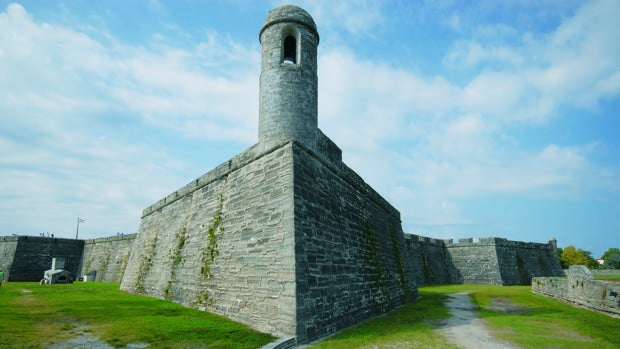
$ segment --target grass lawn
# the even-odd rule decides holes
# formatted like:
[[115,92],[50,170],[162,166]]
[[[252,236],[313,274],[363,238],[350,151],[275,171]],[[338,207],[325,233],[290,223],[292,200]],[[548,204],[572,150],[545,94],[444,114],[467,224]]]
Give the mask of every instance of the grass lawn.
[[407,305],[385,316],[364,322],[360,325],[350,328],[327,340],[310,347],[314,348],[335,348],[339,349],[350,348],[379,348],[383,347],[392,348],[456,348],[446,342],[444,338],[434,332],[439,322],[450,317],[448,309],[443,305],[446,298],[445,294],[437,292],[426,292],[421,292],[422,298],[415,302]]
[[37,283],[3,283],[0,289],[0,348],[46,348],[51,344],[63,342],[85,331],[114,347],[124,347],[131,343],[149,343],[151,348],[256,348],[275,340],[272,336],[254,331],[243,325],[213,314],[186,308],[177,304],[149,297],[129,294],[119,290],[119,284],[93,283],[75,283],[71,285],[50,285],[42,286]]
[[[131,343],[148,343],[150,348],[257,348],[274,340],[270,335],[260,333],[219,316],[183,307],[177,304],[149,297],[127,294],[119,290],[118,284],[91,283],[76,283],[72,285],[50,285],[42,286],[37,283],[3,283],[0,293],[0,348],[46,348],[51,344],[63,342],[83,332],[87,332],[114,347],[125,347]],[[444,304],[447,294],[468,291],[481,309],[478,313],[496,337],[525,348],[620,348],[620,320],[586,310],[574,308],[560,302],[531,293],[529,285],[509,287],[476,285],[423,286],[419,290],[421,299],[385,316],[364,322],[312,347],[315,348],[448,348],[452,347],[435,330],[442,321],[450,316]],[[519,306],[519,312],[492,311],[490,306],[499,299],[507,300]]]
[[597,280],[616,281],[619,281],[620,283],[620,274],[595,274],[594,277]]
[[[478,285],[449,285],[424,287],[418,288],[422,299],[386,316],[368,321],[356,327],[346,330],[330,339],[313,346],[312,348],[358,348],[391,347],[450,348],[440,336],[433,332],[440,320],[449,316],[442,303],[447,294],[468,291],[481,309],[478,314],[492,331],[495,337],[523,348],[620,348],[620,320],[587,310],[574,308],[563,303],[531,293],[531,286],[513,286],[509,287]],[[506,299],[522,308],[519,312],[506,313],[499,311],[493,311],[487,308],[498,299]]]

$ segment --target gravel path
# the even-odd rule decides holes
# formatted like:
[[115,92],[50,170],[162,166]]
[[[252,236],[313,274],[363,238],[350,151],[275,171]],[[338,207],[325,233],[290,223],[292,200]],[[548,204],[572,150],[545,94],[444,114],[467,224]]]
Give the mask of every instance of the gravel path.
[[512,349],[519,348],[509,344],[495,340],[488,329],[484,324],[483,321],[475,316],[475,312],[479,308],[472,302],[468,293],[458,293],[449,295],[450,299],[446,304],[450,309],[452,317],[445,322],[438,331],[447,337],[449,342],[462,348],[467,349]]

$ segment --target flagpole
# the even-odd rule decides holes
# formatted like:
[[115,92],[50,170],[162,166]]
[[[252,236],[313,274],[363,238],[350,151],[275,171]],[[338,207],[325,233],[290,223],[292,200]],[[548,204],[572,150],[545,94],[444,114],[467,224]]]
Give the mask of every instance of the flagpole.
[[76,234],[76,239],[75,237],[76,241],[78,239],[79,227],[80,219],[78,215],[77,219]]

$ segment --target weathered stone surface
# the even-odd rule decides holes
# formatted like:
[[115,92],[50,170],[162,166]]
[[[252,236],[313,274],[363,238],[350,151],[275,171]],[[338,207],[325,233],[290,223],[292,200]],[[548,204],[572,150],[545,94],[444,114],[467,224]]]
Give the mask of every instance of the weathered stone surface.
[[4,237],[0,237],[0,268],[3,272],[3,281],[8,281],[10,277],[12,266],[14,262],[15,253],[17,246],[18,240],[18,236],[6,236]]
[[259,154],[252,159],[243,154],[226,164],[227,172],[219,168],[200,178],[210,178],[211,182],[197,180],[198,185],[190,184],[193,190],[186,190],[185,196],[176,197],[166,205],[158,203],[156,208],[146,210],[122,283],[121,289],[167,299],[189,306],[211,311],[250,325],[255,328],[282,336],[295,336],[295,284],[292,145],[287,143],[281,146]]
[[[287,5],[278,7],[269,13],[259,35],[261,46],[261,67],[259,101],[259,143],[264,150],[287,141],[294,140],[315,151],[317,150],[318,124],[318,104],[317,49],[319,38],[314,21],[306,11],[296,6]],[[284,61],[284,41],[289,36],[295,39],[295,62]]]
[[[230,167],[229,172],[187,193],[185,197],[176,197],[168,205],[146,210],[135,244],[130,260],[121,287],[126,290],[172,300],[190,306],[215,312],[265,331],[282,336],[297,336],[299,342],[307,342],[387,311],[415,298],[416,288],[413,279],[413,265],[406,257],[406,249],[398,212],[342,163],[334,164],[295,142],[289,142],[268,152],[257,154],[255,159],[246,163],[234,161],[239,167]],[[204,260],[209,251],[210,229],[214,229],[217,251],[212,261]],[[203,273],[207,263],[210,275]],[[221,220],[218,226],[214,225],[219,215]]]
[[502,281],[502,285],[530,285],[533,277],[548,276],[563,276],[564,273],[557,259],[554,242],[552,240],[547,244],[511,241],[505,239],[495,238],[499,267]]
[[80,276],[91,274],[96,276],[95,280],[88,281],[96,281],[120,283],[126,267],[128,259],[136,234],[129,234],[127,235],[85,240]]
[[449,283],[493,284],[498,285],[530,285],[532,277],[541,276],[562,276],[563,272],[555,254],[554,245],[552,241],[546,244],[542,243],[519,242],[500,238],[461,239],[455,243],[451,240],[439,240],[413,235],[406,236],[409,258],[413,259],[415,266],[415,280],[418,285]]
[[537,277],[533,278],[532,283],[532,291],[538,294],[553,298],[578,306],[602,312],[611,316],[620,318],[620,282],[594,280],[590,271],[585,266],[575,265],[570,267],[567,278],[559,278]]
[[399,212],[395,209],[343,163],[332,163],[324,160],[302,146],[293,143],[295,233],[297,340],[303,343],[325,336],[374,316],[384,313],[416,298],[417,290],[413,278],[413,264],[406,257],[406,250]]
[[405,238],[407,249],[407,257],[411,262],[414,267],[414,277],[416,285],[420,286],[424,285],[457,283],[464,278],[454,264],[452,257],[443,240],[434,239],[411,234],[405,234]]
[[65,259],[65,269],[75,275],[77,275],[81,258],[83,251],[84,241],[82,240],[27,236],[18,236],[16,237],[3,237],[0,243],[0,251],[5,253],[0,264],[7,275],[5,275],[5,280],[10,281],[40,281],[45,271],[49,269],[53,258],[55,257]]

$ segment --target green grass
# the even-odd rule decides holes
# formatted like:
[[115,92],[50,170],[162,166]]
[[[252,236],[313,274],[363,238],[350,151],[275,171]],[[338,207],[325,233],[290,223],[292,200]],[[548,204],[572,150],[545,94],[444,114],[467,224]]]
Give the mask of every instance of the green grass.
[[620,274],[595,274],[594,277],[597,280],[618,281],[620,281]]
[[[0,348],[45,348],[54,343],[60,343],[85,331],[115,347],[124,347],[131,343],[149,343],[151,348],[256,348],[272,341],[273,337],[255,331],[219,316],[183,307],[177,304],[149,297],[126,294],[118,289],[118,284],[90,283],[76,283],[72,285],[53,285],[41,286],[36,283],[3,283],[0,293]],[[484,320],[497,338],[517,345],[522,348],[620,348],[620,320],[586,310],[575,308],[551,299],[533,294],[528,286],[447,285],[418,288],[422,298],[385,316],[364,322],[312,347],[329,348],[395,347],[448,348],[452,347],[435,330],[442,321],[450,316],[444,304],[448,294],[469,291],[473,299],[482,309],[476,314]],[[489,306],[498,299],[506,299],[522,308],[519,312],[511,313],[490,310]]]
[[[588,310],[576,308],[549,298],[533,294],[530,286],[514,286],[508,287],[477,285],[456,285],[436,288],[443,292],[471,290],[473,299],[481,308],[478,316],[484,320],[497,338],[514,343],[523,348],[620,348],[620,320]],[[487,309],[493,300],[500,298],[507,299],[525,309],[517,313],[505,313]]]
[[[514,343],[522,348],[620,348],[620,320],[587,310],[575,308],[560,302],[531,293],[531,286],[513,286],[509,287],[478,285],[425,286],[418,289],[422,299],[382,318],[370,320],[356,327],[347,330],[311,348],[350,348],[373,347],[414,347],[450,347],[440,336],[433,332],[439,320],[447,318],[448,314],[442,302],[447,294],[467,291],[471,293],[473,299],[481,308],[477,315],[485,321],[495,337],[503,341]],[[501,298],[506,299],[522,308],[519,312],[507,313],[487,309],[494,301]]]
[[119,290],[119,284],[91,283],[77,283],[70,285],[50,285],[42,286],[37,283],[4,283],[0,289],[0,348],[45,348],[52,344],[62,342],[74,337],[82,331],[88,331],[94,336],[114,347],[124,347],[130,343],[148,343],[150,348],[256,348],[275,340],[272,336],[254,331],[243,325],[213,314],[186,308],[177,304],[149,297],[128,294]]
[[443,305],[446,298],[445,294],[431,290],[421,291],[422,298],[415,302],[407,305],[385,316],[370,320],[352,328],[348,329],[329,339],[312,346],[311,348],[339,348],[384,347],[399,348],[456,348],[446,342],[444,338],[434,332],[441,320],[451,317],[448,311]]

